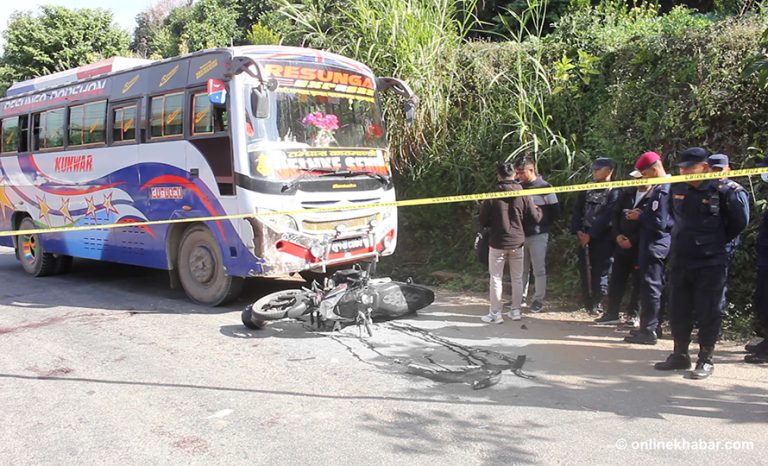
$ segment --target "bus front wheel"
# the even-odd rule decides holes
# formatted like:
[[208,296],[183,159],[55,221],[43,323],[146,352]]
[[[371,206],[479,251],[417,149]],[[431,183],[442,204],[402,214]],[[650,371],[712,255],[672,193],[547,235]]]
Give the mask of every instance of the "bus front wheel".
[[[56,271],[57,259],[53,254],[45,252],[37,234],[25,234],[18,237],[17,245],[18,249],[17,255],[24,271],[29,274],[36,277],[51,275]],[[35,230],[36,226],[30,218],[26,217],[21,222],[19,226],[19,230]]]
[[217,306],[225,303],[237,297],[243,287],[243,278],[228,276],[224,268],[221,251],[215,239],[207,227],[200,225],[190,227],[186,230],[180,242],[177,262],[180,282],[188,297],[196,302],[211,306]]

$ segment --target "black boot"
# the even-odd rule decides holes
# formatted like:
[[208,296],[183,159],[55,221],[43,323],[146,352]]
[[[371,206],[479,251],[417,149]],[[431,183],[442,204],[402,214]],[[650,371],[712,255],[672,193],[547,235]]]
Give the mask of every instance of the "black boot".
[[700,346],[700,349],[695,369],[691,373],[691,379],[704,379],[709,377],[714,372],[713,356],[714,350],[714,346]]
[[689,341],[675,340],[673,353],[667,357],[667,359],[663,362],[656,363],[653,367],[657,370],[683,370],[691,368],[691,362],[688,350],[690,342]]

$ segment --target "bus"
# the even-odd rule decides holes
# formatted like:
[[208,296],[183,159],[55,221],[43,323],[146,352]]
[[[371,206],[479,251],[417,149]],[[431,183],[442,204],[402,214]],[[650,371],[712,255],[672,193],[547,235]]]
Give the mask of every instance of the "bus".
[[[397,242],[397,208],[377,204],[396,201],[380,101],[382,92],[395,91],[409,120],[418,100],[406,83],[396,78],[377,77],[361,62],[320,50],[275,46],[247,46],[213,49],[157,61],[116,57],[93,64],[12,85],[0,101],[0,245],[13,248],[24,272],[37,277],[68,272],[75,257],[169,270],[172,286],[181,286],[191,300],[214,307],[238,297],[246,277],[275,276],[312,271],[321,273],[330,268],[393,253]],[[33,233],[37,229],[87,227],[68,231]],[[156,220],[173,222],[143,225]]]

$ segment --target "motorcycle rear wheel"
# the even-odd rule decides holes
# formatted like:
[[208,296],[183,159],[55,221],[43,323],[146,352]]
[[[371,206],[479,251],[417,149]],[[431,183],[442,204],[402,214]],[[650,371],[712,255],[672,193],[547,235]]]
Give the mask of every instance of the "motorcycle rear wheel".
[[307,312],[309,299],[309,295],[306,291],[300,290],[286,290],[269,294],[256,301],[251,307],[252,321],[258,321],[277,320],[285,318],[297,318]]

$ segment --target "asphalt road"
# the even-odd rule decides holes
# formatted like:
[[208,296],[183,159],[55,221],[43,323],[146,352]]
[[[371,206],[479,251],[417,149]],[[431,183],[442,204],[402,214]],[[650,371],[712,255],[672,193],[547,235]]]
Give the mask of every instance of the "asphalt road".
[[[488,326],[477,319],[488,309],[485,298],[437,291],[437,302],[413,318],[375,325],[373,337],[361,341],[354,326],[337,333],[317,332],[302,322],[278,322],[261,331],[248,331],[240,324],[240,311],[247,302],[278,288],[295,286],[297,282],[253,280],[239,303],[213,310],[187,302],[181,292],[168,289],[166,275],[157,271],[79,260],[69,275],[34,279],[23,274],[10,249],[0,250],[0,464],[596,464],[646,464],[653,462],[688,464],[765,464],[768,441],[768,367],[745,365],[739,343],[718,347],[715,377],[706,381],[688,380],[680,373],[655,373],[651,363],[663,359],[672,347],[669,339],[654,348],[619,344],[623,332],[590,324],[584,316],[566,311],[524,317],[524,321]],[[466,369],[468,355],[500,366],[522,354],[528,355],[523,375],[505,369],[496,385],[473,391],[470,377],[429,379],[413,373],[413,366]]]

